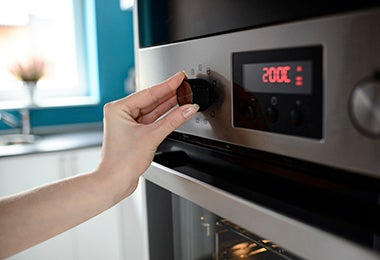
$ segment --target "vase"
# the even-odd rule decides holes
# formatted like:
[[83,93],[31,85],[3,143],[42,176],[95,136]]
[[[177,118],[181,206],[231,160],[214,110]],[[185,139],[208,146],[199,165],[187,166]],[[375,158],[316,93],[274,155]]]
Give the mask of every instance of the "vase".
[[37,85],[37,82],[33,81],[24,81],[23,84],[25,87],[27,91],[28,95],[28,99],[27,104],[30,106],[34,106],[36,104],[35,101],[35,93]]

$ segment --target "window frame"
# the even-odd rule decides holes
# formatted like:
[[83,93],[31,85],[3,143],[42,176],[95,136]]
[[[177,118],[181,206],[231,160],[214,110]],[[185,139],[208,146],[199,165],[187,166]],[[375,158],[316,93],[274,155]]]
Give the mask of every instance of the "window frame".
[[[98,82],[99,88],[94,90],[99,92],[100,102],[96,104],[59,107],[44,107],[40,108],[36,107],[30,109],[31,129],[32,133],[38,134],[63,133],[70,131],[80,131],[92,129],[101,129],[103,122],[103,107],[107,103],[124,97],[135,91],[133,86],[126,88],[126,79],[135,66],[133,32],[133,14],[132,10],[121,10],[118,1],[100,0],[85,0],[86,20],[89,24],[87,28],[88,42],[86,53],[94,53],[86,60],[95,60],[89,67],[94,69],[92,81]],[[13,133],[18,133],[20,129],[12,128],[0,121],[0,134]],[[11,113],[18,117],[20,116],[19,109],[7,109],[6,111]]]
[[76,59],[80,84],[84,84],[85,93],[82,95],[75,95],[67,91],[55,91],[44,90],[44,98],[38,99],[36,104],[29,105],[25,103],[25,99],[20,99],[20,97],[25,96],[27,92],[22,88],[12,91],[0,91],[10,99],[0,100],[0,109],[18,109],[26,107],[35,108],[46,108],[96,105],[100,103],[100,97],[98,73],[97,41],[96,28],[96,19],[95,0],[72,0],[74,11],[74,22]]

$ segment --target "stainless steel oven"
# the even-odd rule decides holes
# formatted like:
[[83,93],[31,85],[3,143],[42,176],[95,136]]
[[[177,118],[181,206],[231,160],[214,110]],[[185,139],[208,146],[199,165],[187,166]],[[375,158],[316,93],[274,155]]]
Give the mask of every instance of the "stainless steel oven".
[[350,4],[334,1],[325,4],[315,1],[304,2],[285,1],[174,1],[140,0],[134,6],[136,81],[139,90],[158,83],[180,70],[185,70],[188,75],[193,99],[202,104],[201,111],[188,122],[172,133],[161,145],[153,163],[143,177],[141,183],[146,201],[143,211],[147,213],[146,233],[150,259],[380,259],[380,10],[379,1],[359,1]]

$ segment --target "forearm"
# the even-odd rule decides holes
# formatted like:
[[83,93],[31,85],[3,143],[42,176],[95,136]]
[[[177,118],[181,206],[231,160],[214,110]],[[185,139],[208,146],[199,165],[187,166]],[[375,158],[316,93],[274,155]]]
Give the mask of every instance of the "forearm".
[[50,184],[6,198],[0,201],[0,259],[27,248],[54,236],[75,226],[111,207],[121,199],[110,178],[106,178],[106,174],[94,173],[79,175]]
[[156,149],[166,136],[176,129],[198,111],[199,106],[189,104],[180,106],[172,110],[177,104],[176,97],[176,90],[186,77],[183,72],[179,72],[164,82],[116,101],[108,103],[104,106],[104,129],[102,151],[102,157],[96,171],[92,173],[80,175],[6,198],[0,200],[0,258],[4,258],[52,237],[79,224],[109,208],[132,193],[137,186],[138,180],[148,167],[153,159]]

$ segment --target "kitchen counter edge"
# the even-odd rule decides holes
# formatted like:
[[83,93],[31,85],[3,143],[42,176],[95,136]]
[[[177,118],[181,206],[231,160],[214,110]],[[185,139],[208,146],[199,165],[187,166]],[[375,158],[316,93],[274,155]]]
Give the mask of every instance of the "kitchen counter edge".
[[80,131],[64,133],[58,133],[39,135],[37,139],[34,143],[30,144],[22,144],[4,145],[0,146],[0,159],[6,157],[26,155],[32,154],[43,153],[66,151],[74,150],[93,147],[101,147],[102,143],[103,131],[101,130],[88,130],[86,131]]

